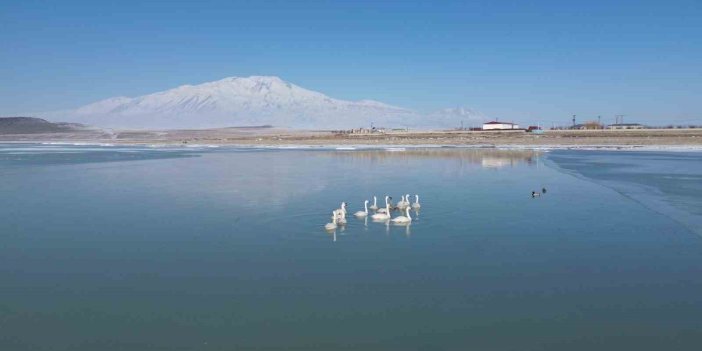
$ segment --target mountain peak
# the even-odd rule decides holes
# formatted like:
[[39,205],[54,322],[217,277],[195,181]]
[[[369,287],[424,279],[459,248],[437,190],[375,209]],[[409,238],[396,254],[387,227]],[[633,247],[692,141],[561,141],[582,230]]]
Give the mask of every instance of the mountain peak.
[[243,85],[254,84],[262,84],[266,85],[279,84],[289,85],[291,84],[276,76],[256,76],[242,77],[232,76],[214,82],[212,83],[231,84],[239,84]]
[[261,82],[264,81],[273,82],[271,81],[283,82],[283,81],[280,77],[276,76],[251,75],[253,76],[244,77],[236,76],[232,76],[221,79],[220,81],[231,81],[244,80],[257,81]]
[[472,116],[481,116],[483,115],[478,112],[473,110],[472,109],[461,106],[456,106],[458,107],[449,108],[445,108],[437,111],[432,114],[436,114],[447,115]]

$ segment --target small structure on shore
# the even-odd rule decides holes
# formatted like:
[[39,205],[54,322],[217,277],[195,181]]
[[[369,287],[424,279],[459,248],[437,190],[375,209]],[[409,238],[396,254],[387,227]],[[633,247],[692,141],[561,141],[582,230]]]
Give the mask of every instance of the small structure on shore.
[[384,128],[378,128],[374,127],[372,128],[358,128],[354,129],[338,130],[331,130],[331,133],[336,135],[347,134],[375,134],[379,133],[382,134],[386,133],[386,129]]
[[571,127],[571,129],[578,130],[599,130],[604,129],[604,126],[597,121],[588,121],[582,124],[577,124]]
[[483,124],[482,129],[483,130],[516,130],[520,129],[518,125],[513,123],[507,122],[491,121]]

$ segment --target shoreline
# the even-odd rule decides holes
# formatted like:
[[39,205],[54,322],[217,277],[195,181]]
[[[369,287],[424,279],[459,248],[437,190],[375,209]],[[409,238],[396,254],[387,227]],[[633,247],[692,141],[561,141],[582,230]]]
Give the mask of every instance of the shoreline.
[[25,134],[0,134],[0,143],[14,144],[18,143],[31,144],[175,147],[208,147],[273,148],[277,149],[294,148],[325,148],[356,149],[440,147],[540,150],[559,149],[586,149],[591,150],[606,149],[645,150],[702,151],[702,129],[640,130],[546,131],[541,134],[518,132],[421,131],[397,132],[381,134],[335,134],[323,131],[308,131],[277,129],[255,129],[224,128],[204,130],[135,131],[92,131],[72,133]]
[[526,145],[508,144],[502,145],[440,144],[188,144],[166,143],[108,143],[93,141],[78,141],[74,142],[52,141],[0,141],[0,144],[21,145],[83,146],[114,147],[177,148],[223,148],[246,149],[295,150],[322,150],[345,151],[381,151],[398,152],[407,149],[455,149],[484,150],[545,151],[560,150],[607,151],[641,151],[652,152],[656,151],[677,152],[702,152],[702,145],[661,145],[657,144],[641,145],[624,144],[620,145],[611,144],[605,145],[558,145],[548,144],[540,145],[534,144]]

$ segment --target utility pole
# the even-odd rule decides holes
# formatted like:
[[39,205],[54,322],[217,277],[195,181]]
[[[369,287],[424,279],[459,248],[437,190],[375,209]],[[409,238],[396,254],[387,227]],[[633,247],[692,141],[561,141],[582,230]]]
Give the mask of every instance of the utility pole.
[[576,124],[576,115],[572,115],[572,124],[574,128]]

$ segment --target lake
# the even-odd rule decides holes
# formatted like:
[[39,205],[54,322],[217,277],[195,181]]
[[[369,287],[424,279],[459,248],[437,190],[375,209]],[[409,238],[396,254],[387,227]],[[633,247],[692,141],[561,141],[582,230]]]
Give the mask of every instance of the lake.
[[[702,340],[702,153],[668,152],[563,150],[543,151],[447,148],[334,150],[321,148],[291,149],[11,144],[0,144],[0,350],[232,350],[236,349],[371,350],[697,350]],[[363,200],[390,195],[396,201],[406,194],[419,194],[422,206],[409,227],[349,218],[347,225],[329,233],[323,228],[343,200],[351,213],[363,208]],[[530,192],[548,190],[534,199]]]

